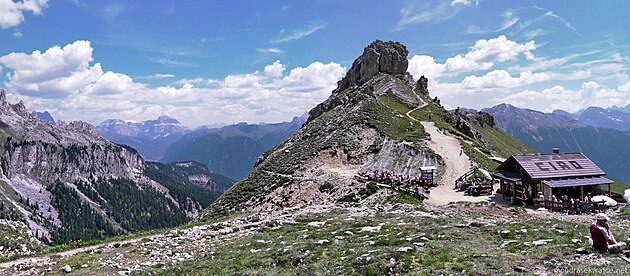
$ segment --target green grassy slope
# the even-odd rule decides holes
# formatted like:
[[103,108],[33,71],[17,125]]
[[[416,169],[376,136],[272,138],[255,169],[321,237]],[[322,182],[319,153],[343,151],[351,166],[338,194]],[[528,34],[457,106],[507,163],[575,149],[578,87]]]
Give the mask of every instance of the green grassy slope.
[[406,113],[414,108],[407,105],[394,96],[387,94],[389,95],[382,96],[377,100],[370,101],[367,105],[367,110],[370,122],[376,128],[382,131],[388,136],[394,139],[399,140],[414,141],[414,142],[424,140],[428,135],[421,124],[412,120],[405,115]]

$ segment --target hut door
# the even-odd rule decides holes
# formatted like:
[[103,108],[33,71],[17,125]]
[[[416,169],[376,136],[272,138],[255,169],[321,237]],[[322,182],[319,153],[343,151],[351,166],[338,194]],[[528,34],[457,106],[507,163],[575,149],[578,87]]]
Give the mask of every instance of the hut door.
[[515,199],[513,199],[513,202],[520,202],[523,194],[525,192],[524,189],[522,181],[517,181],[516,180],[514,189]]

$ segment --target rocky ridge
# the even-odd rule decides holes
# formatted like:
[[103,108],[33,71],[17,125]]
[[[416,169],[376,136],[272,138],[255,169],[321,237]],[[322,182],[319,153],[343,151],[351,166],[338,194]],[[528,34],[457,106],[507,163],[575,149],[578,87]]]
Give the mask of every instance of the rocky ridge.
[[[369,196],[364,183],[358,182],[352,178],[358,171],[366,169],[394,170],[415,175],[421,166],[434,165],[441,167],[439,157],[423,146],[424,136],[421,125],[406,117],[404,113],[424,102],[415,91],[419,88],[407,70],[407,49],[402,44],[394,42],[383,42],[378,40],[367,46],[329,98],[311,110],[306,124],[285,142],[273,148],[258,159],[254,172],[225,193],[209,210],[211,214],[223,214],[235,211],[260,210],[316,204],[331,204],[341,199],[362,200]],[[400,158],[390,158],[395,155]]]
[[[457,159],[463,155],[469,156],[473,164],[492,170],[496,163],[489,158],[495,156],[507,157],[511,154],[533,151],[496,127],[492,116],[483,112],[449,112],[442,107],[438,98],[429,98],[428,79],[422,75],[416,82],[407,71],[407,60],[408,50],[401,43],[376,40],[365,48],[329,98],[309,111],[309,118],[302,128],[287,140],[264,153],[257,161],[253,172],[229,190],[208,209],[207,216],[214,217],[232,213],[344,202],[363,204],[384,199],[391,195],[391,191],[375,189],[354,179],[358,172],[371,170],[392,171],[405,175],[414,176],[419,175],[421,166],[437,166],[437,182],[449,170],[447,182],[456,174],[462,174],[471,167],[459,162],[450,162],[451,169],[445,166],[444,157],[436,153],[437,146],[449,147],[449,159]],[[428,144],[427,127],[449,137],[447,145]]]
[[[158,173],[155,169],[151,175],[146,173],[146,163],[134,149],[113,144],[97,134],[96,129],[86,122],[76,121],[68,123],[61,121],[55,122],[39,119],[27,110],[23,102],[11,104],[6,101],[5,91],[0,89],[0,199],[1,205],[0,218],[9,218],[23,221],[28,227],[31,235],[46,241],[60,242],[62,236],[68,238],[84,230],[79,229],[71,230],[65,228],[78,223],[100,223],[110,235],[127,232],[142,226],[129,222],[128,226],[121,226],[123,218],[119,216],[117,221],[113,218],[121,209],[113,207],[120,202],[111,202],[106,199],[120,193],[107,187],[114,185],[122,185],[128,189],[125,196],[131,197],[147,192],[145,199],[152,197],[157,200],[151,208],[168,210],[169,216],[180,217],[182,221],[202,210],[209,202],[203,205],[199,203],[200,197],[211,195],[186,196],[186,192],[174,185],[194,186],[190,183],[168,183],[156,178]],[[89,229],[96,232],[98,227],[85,225],[75,227]],[[157,212],[145,208],[142,212],[149,213]],[[100,234],[91,238],[103,238]],[[87,219],[81,215],[92,217]]]

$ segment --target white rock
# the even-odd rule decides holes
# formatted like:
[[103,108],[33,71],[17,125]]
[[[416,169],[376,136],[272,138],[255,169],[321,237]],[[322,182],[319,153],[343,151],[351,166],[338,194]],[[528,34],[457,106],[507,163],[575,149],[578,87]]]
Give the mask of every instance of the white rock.
[[72,272],[72,270],[70,266],[68,265],[64,265],[66,266],[63,266],[61,270],[66,273],[68,273]]
[[544,245],[551,241],[553,241],[553,239],[545,239],[541,240],[533,241],[532,244],[537,246],[542,245]]
[[309,226],[316,227],[320,227],[322,226],[327,222],[323,221],[322,222],[312,221],[314,222],[310,222],[306,225]]
[[323,245],[329,243],[330,243],[330,241],[325,239],[323,240],[319,240],[315,242],[315,243],[319,245]]
[[408,252],[414,249],[411,247],[401,247],[397,249],[397,252]]
[[363,227],[362,227],[360,231],[363,232],[380,232],[381,228],[381,226],[375,226],[373,227],[367,226]]
[[510,241],[503,242],[500,246],[500,248],[505,248],[510,244],[519,242],[516,240],[508,240]]

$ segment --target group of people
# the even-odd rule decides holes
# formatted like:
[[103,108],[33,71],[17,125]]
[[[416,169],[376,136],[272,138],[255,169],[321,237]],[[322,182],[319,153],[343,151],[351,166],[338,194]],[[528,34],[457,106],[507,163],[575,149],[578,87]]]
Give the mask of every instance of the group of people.
[[[574,210],[580,208],[585,209],[589,209],[594,206],[595,202],[592,201],[592,196],[590,192],[581,199],[568,196],[570,195],[565,194],[558,197],[552,194],[550,198],[546,199],[542,192],[538,192],[538,200],[541,206],[545,206],[549,205],[559,207],[568,206],[568,209]],[[547,205],[545,205],[545,202],[548,202]]]
[[365,178],[369,181],[385,184],[398,187],[410,187],[421,186],[425,185],[421,177],[417,176],[411,177],[413,176],[399,174],[395,172],[391,171],[383,171],[375,170],[373,171],[364,172],[359,172],[360,176]]
[[359,176],[365,179],[365,180],[383,184],[390,185],[393,190],[404,189],[418,196],[426,198],[429,192],[428,188],[424,181],[423,181],[421,177],[417,176],[402,175],[392,171],[383,171],[375,170],[373,171],[365,171],[359,172]]

